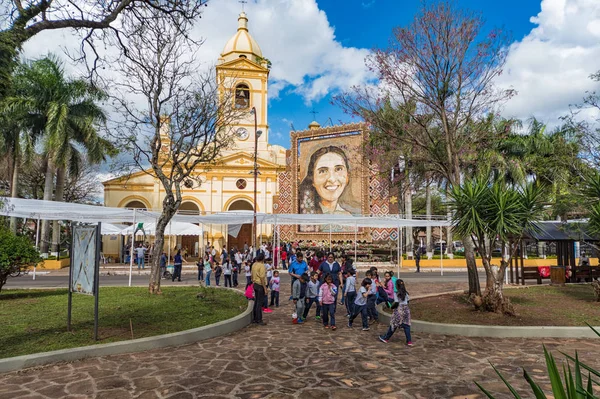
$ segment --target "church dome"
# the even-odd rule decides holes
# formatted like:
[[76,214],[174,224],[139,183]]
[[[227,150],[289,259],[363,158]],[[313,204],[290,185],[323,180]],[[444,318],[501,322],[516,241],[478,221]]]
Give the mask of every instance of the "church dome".
[[262,52],[259,46],[252,36],[248,33],[248,19],[246,14],[243,12],[239,14],[238,23],[238,29],[236,33],[226,44],[221,55],[223,58],[227,58],[227,61],[241,56],[245,56],[250,59],[252,59],[252,55],[262,58]]

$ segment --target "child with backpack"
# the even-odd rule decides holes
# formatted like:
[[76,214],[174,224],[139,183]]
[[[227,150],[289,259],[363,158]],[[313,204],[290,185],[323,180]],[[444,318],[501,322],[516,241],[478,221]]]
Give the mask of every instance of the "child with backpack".
[[389,307],[392,305],[394,297],[394,287],[392,279],[392,272],[387,271],[384,273],[384,277],[383,281],[379,281],[377,289],[378,291],[378,296],[376,304],[382,303],[386,303],[387,307]]
[[307,274],[303,273],[300,278],[295,281],[293,285],[292,296],[296,311],[297,319],[293,324],[301,324],[305,321],[302,318],[304,312],[305,302],[307,290],[307,282],[309,278]]
[[345,301],[347,313],[347,317],[350,317],[353,313],[354,303],[357,294],[356,289],[356,281],[355,272],[352,268],[345,274],[347,275],[345,287],[344,292],[344,296],[346,297],[346,301]]
[[368,294],[366,308],[368,317],[371,323],[377,323],[379,316],[378,312],[376,308],[377,295],[378,279],[377,270],[375,267],[371,267],[371,269],[366,272],[366,277],[371,280],[370,289]]
[[394,333],[399,327],[403,329],[406,337],[407,346],[411,347],[413,346],[410,329],[411,323],[411,315],[408,303],[409,303],[409,296],[403,280],[398,279],[396,283],[397,292],[397,296],[396,300],[392,306],[393,312],[388,330],[385,335],[378,337],[381,342],[387,343]]
[[303,319],[306,319],[311,308],[313,304],[316,304],[316,320],[321,320],[320,313],[321,315],[321,307],[319,303],[319,293],[320,283],[318,279],[318,272],[312,271],[310,274],[310,281],[308,282],[307,291],[306,305],[303,316]]
[[[362,323],[362,331],[369,331],[367,303],[373,281],[368,277],[362,280],[361,286],[355,300],[354,305],[354,309],[353,313],[349,319],[348,323],[348,327],[351,328],[354,320],[361,313]],[[367,272],[367,275],[370,275],[370,272]]]

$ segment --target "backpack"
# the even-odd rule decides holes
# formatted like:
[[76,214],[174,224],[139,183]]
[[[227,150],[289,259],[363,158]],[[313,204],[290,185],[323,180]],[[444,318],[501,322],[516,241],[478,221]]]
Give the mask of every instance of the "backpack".
[[254,298],[253,284],[249,284],[246,289],[245,291],[245,295],[248,300],[253,300]]

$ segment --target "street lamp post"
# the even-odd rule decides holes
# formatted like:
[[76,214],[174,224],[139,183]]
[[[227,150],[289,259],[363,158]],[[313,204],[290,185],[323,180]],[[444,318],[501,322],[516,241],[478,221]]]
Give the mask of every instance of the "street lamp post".
[[253,250],[256,251],[256,247],[257,239],[256,241],[257,231],[257,219],[256,215],[257,203],[257,180],[258,172],[257,153],[258,139],[263,132],[257,129],[257,115],[255,107],[252,107],[251,112],[254,116],[255,137],[254,148],[254,166],[253,170],[254,178],[253,198],[254,202],[253,207],[253,211],[252,242]]

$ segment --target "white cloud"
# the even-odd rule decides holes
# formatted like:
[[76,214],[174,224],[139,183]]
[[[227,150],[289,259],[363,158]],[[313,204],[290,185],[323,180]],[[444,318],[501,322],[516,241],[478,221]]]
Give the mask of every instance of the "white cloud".
[[[245,5],[249,20],[249,30],[261,47],[264,56],[272,61],[269,92],[272,99],[277,98],[281,92],[289,89],[303,96],[307,103],[318,100],[333,92],[346,89],[352,85],[364,83],[373,77],[365,66],[364,60],[369,50],[343,46],[335,37],[334,29],[330,24],[324,11],[320,10],[315,0],[258,0]],[[197,39],[204,38],[204,43],[198,51],[198,58],[201,63],[201,68],[212,68],[216,64],[218,57],[229,38],[234,35],[237,29],[237,17],[240,11],[240,3],[236,0],[220,0],[210,2],[202,17],[195,25],[192,36]],[[26,43],[24,53],[27,58],[34,58],[50,52],[63,53],[62,48],[76,49],[79,44],[79,38],[73,35],[71,31],[54,31],[41,34]]]
[[[318,100],[335,91],[345,89],[355,84],[363,83],[372,78],[363,62],[369,50],[346,47],[336,40],[334,29],[330,24],[324,11],[320,10],[315,0],[259,0],[246,6],[249,22],[249,30],[261,47],[264,56],[273,62],[270,77],[270,98],[277,98],[282,90],[290,89],[302,95],[307,102]],[[239,2],[232,0],[211,2],[195,31],[206,40],[200,51],[202,56],[209,62],[216,59],[227,41],[237,30],[237,16],[239,12]]]
[[559,124],[559,117],[568,114],[570,104],[580,103],[586,91],[598,89],[598,84],[589,79],[590,74],[600,70],[600,2],[596,0],[542,0],[540,13],[530,21],[538,25],[520,41],[513,43],[510,48],[504,73],[499,80],[499,84],[504,87],[513,87],[519,94],[508,102],[503,112],[506,117],[527,118],[533,116],[552,125]]

